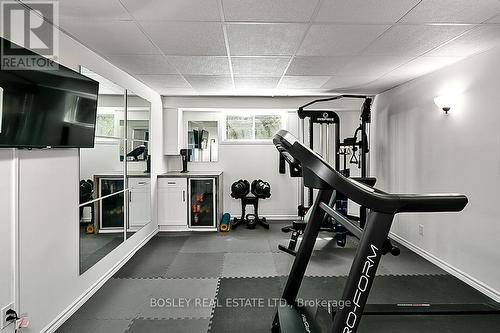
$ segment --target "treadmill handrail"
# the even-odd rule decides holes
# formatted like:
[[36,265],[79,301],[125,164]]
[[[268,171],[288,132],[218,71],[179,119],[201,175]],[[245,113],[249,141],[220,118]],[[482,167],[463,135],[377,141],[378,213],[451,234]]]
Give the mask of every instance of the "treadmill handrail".
[[[463,210],[469,201],[466,196],[459,194],[394,194],[386,193],[375,188],[360,183],[350,178],[346,178],[342,174],[335,170],[319,155],[304,145],[286,130],[280,130],[274,137],[273,141],[278,150],[285,152],[295,161],[299,163],[303,169],[307,169],[322,181],[333,189],[339,191],[358,204],[377,212],[394,214],[400,212],[455,212]],[[290,162],[290,157],[286,159]]]

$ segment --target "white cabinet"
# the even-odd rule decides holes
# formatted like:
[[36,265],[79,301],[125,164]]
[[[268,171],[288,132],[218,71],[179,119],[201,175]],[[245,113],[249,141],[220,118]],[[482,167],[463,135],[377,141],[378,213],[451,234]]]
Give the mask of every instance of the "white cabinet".
[[151,188],[149,180],[145,180],[140,178],[129,178],[129,186],[131,189],[128,196],[129,200],[129,228],[133,230],[137,230],[148,224],[151,220]]
[[182,111],[179,109],[164,109],[163,119],[164,151],[164,155],[179,155],[181,149],[183,145],[183,136],[182,138],[183,128]]
[[158,181],[158,218],[159,226],[187,226],[188,217],[187,200],[187,191],[188,187],[187,182],[187,178],[160,178]]

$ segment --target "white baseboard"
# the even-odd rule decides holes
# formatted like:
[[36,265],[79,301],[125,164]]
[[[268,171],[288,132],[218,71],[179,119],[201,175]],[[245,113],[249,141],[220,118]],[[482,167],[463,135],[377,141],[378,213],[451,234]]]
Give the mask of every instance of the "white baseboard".
[[391,232],[390,234],[390,238],[400,243],[414,252],[436,265],[450,274],[456,277],[465,283],[489,297],[496,301],[496,302],[500,302],[500,292],[487,285],[483,282],[475,278],[455,267],[451,265],[440,259],[434,255],[422,249],[414,244],[399,236]]
[[296,215],[267,215],[265,216],[267,220],[284,220],[286,221],[297,220],[300,218]]
[[145,244],[155,235],[158,233],[158,229],[155,229],[142,241],[138,244],[116,264],[107,272],[95,283],[88,289],[76,300],[68,307],[62,312],[49,324],[45,328],[40,331],[43,333],[53,333],[67,320],[89,299],[123,266],[127,263],[130,258]]

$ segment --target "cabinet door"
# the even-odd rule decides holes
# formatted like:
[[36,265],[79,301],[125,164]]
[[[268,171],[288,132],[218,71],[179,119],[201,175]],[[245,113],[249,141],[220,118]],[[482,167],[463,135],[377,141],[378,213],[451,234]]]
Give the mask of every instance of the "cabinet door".
[[150,184],[145,185],[137,188],[132,188],[129,193],[129,224],[130,228],[134,229],[138,229],[148,224],[151,220],[151,195]]
[[215,186],[215,179],[211,178],[189,178],[190,199],[189,212],[190,228],[216,228],[216,204],[215,195],[216,191]]
[[184,133],[183,128],[182,114],[181,110],[177,109],[164,109],[164,123],[163,125],[164,129],[163,133],[164,137],[164,155],[179,155],[179,152],[183,144],[183,140],[182,135]]
[[164,225],[187,226],[187,178],[163,178],[159,180],[159,192],[158,196],[159,214],[159,225]]

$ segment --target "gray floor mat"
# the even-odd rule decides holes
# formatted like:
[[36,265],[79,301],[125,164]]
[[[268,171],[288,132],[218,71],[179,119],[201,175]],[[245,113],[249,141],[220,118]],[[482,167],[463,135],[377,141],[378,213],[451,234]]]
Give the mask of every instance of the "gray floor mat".
[[221,276],[224,259],[224,253],[178,253],[172,263],[166,271],[165,278],[216,278]]
[[[170,319],[191,317],[196,318],[209,318],[212,308],[194,304],[195,299],[215,299],[218,280],[214,279],[112,279],[74,315],[78,319],[134,319],[138,317],[157,319]],[[167,300],[194,299],[189,305],[185,306],[174,305],[170,306],[160,303],[156,306],[151,306],[153,300]]]
[[133,320],[132,324],[126,333],[162,333],[166,332],[179,333],[206,333],[209,325],[209,319],[177,319],[157,320],[153,320],[141,318]]
[[271,253],[226,253],[224,256],[224,263],[222,275],[224,277],[257,277],[278,276],[274,262],[273,257]]
[[167,271],[167,269],[172,263],[178,254],[174,252],[164,252],[152,247],[148,248],[144,248],[138,251],[114,276],[114,278],[155,278],[164,277]]
[[131,320],[98,320],[76,319],[70,319],[61,326],[56,332],[59,333],[81,333],[85,332],[102,333],[122,333],[129,327],[132,322]]

